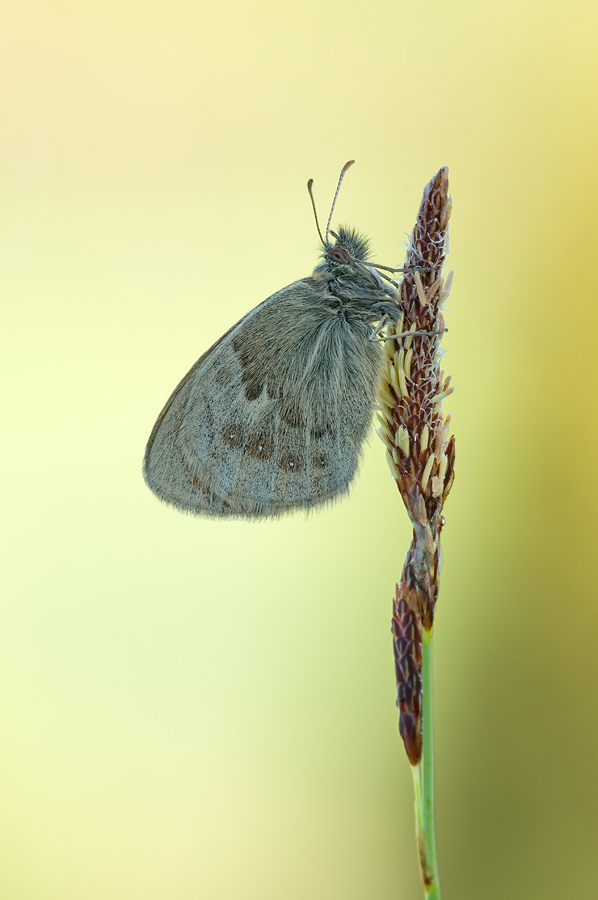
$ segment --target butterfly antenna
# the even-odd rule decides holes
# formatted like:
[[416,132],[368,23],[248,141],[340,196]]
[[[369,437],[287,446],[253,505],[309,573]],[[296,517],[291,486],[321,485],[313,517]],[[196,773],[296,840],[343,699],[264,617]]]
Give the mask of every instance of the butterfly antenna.
[[326,245],[320,229],[313,193],[313,179],[309,179],[307,185],[311,201],[315,219],[318,232],[323,245]]
[[328,245],[328,238],[330,231],[330,226],[336,202],[344,176],[350,167],[354,164],[355,160],[350,160],[342,168],[333,201],[326,229],[326,239],[325,244]]

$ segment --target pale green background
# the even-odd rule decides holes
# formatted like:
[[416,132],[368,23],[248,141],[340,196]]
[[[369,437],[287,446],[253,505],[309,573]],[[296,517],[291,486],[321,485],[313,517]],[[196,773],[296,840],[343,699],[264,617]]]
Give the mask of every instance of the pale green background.
[[598,14],[590,2],[302,2],[298,3],[66,2],[11,4],[0,34],[2,298],[8,321],[2,345],[3,601],[0,629],[1,703],[0,896],[9,900],[410,900],[422,897],[415,850],[410,772],[397,734],[389,624],[391,598],[410,532],[379,441],[373,436],[351,498],[321,513],[263,524],[197,521],[161,506],[143,485],[140,469],[144,444],[164,400],[198,355],[252,306],[314,267],[318,240],[304,183],[311,176],[324,219],[342,163],[354,156],[336,216],[369,232],[381,263],[399,263],[426,182],[441,165],[449,165],[454,204],[450,264],[456,271],[445,344],[457,392],[448,403],[457,436],[457,479],[446,510],[445,561],[436,630],[438,847],[445,900],[590,897],[597,836],[596,375],[596,33]]

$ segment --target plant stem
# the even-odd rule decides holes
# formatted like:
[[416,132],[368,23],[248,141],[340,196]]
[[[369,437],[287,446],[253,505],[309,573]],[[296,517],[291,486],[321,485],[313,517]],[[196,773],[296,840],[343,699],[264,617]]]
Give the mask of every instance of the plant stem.
[[[416,825],[416,835],[418,844],[418,848],[423,848],[423,819],[422,802],[421,779],[421,762],[411,768],[413,778],[415,799],[414,806]],[[423,862],[420,850],[420,860],[422,863],[422,872],[423,870]]]
[[[422,640],[422,727],[423,737],[421,771],[422,769],[421,782],[422,829],[418,837],[422,871],[426,892],[426,900],[440,900],[440,892],[435,840],[434,815],[434,759],[433,736],[433,695],[432,630],[423,629]],[[416,805],[418,793],[416,789]]]

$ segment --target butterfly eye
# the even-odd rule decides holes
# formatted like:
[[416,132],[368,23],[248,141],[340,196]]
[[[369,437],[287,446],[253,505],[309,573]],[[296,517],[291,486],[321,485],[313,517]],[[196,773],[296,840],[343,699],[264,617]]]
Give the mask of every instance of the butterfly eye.
[[329,260],[339,263],[345,264],[349,264],[351,260],[349,254],[342,248],[337,246],[328,248],[327,252],[327,256]]

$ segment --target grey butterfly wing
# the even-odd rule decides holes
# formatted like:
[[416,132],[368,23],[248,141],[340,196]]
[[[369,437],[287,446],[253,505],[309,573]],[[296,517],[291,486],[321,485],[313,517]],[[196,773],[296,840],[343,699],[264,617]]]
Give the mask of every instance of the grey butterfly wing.
[[[242,323],[242,319],[211,346],[197,361],[176,387],[163,408],[154,426],[147,444],[143,464],[143,474],[147,485],[158,498],[182,510],[200,512],[200,505],[196,496],[198,491],[206,506],[210,490],[207,479],[202,479],[199,468],[187,450],[183,427],[196,379],[201,378],[204,384],[204,422],[209,427],[211,414],[208,397],[216,386],[216,376],[226,361],[225,353],[217,369],[206,363],[212,355],[217,361],[219,345]],[[198,461],[202,454],[200,450],[197,454]]]
[[353,330],[330,306],[311,278],[286,287],[250,312],[203,355],[176,388],[156,423],[147,447],[144,465],[145,481],[158,497],[180,509],[207,516],[260,517],[275,516],[297,507],[309,508],[328,501],[347,488],[357,469],[360,449],[370,424],[380,362],[380,348],[362,332]]

